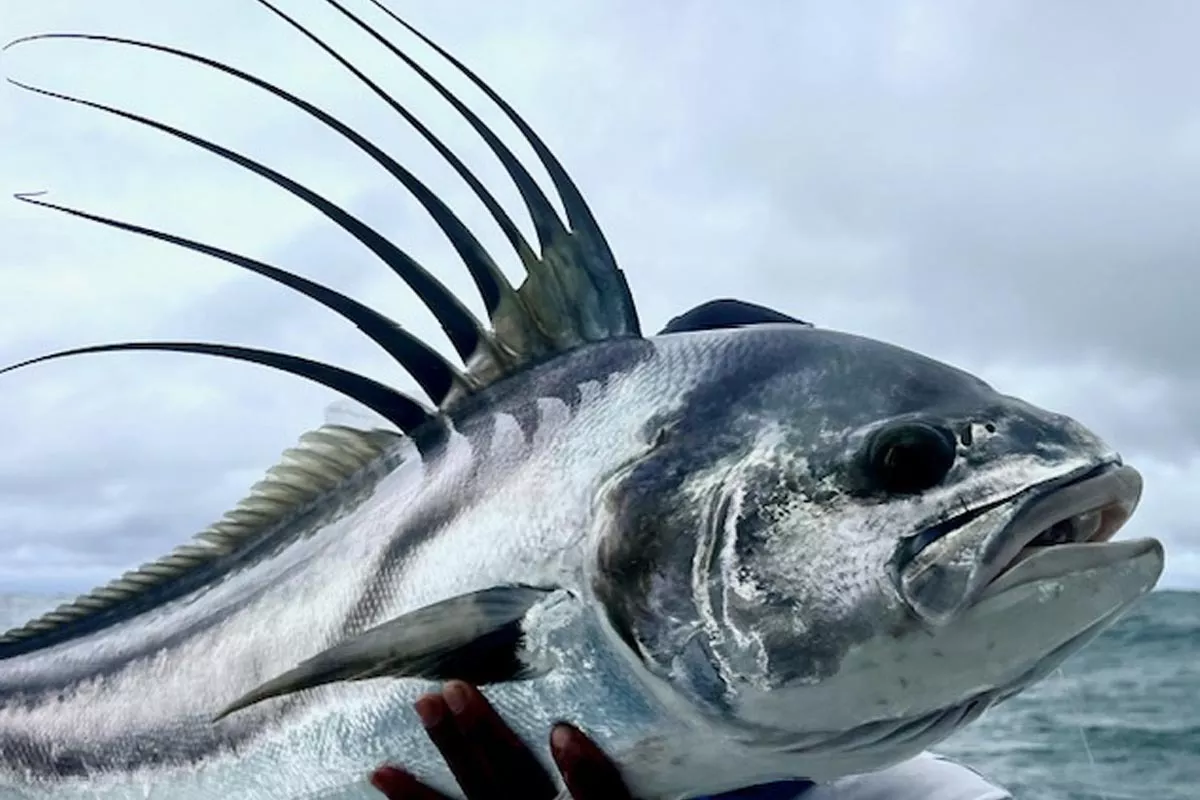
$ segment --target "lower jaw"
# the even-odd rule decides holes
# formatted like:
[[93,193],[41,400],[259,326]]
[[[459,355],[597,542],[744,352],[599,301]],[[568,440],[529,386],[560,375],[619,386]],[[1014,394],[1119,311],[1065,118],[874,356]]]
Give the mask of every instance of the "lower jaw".
[[1110,625],[1128,608],[1127,604],[1101,618],[1056,648],[1035,658],[1033,664],[1016,678],[996,687],[970,695],[948,705],[912,715],[869,721],[845,731],[795,737],[785,744],[786,735],[780,737],[779,744],[771,748],[779,752],[838,762],[849,760],[869,766],[863,769],[878,769],[908,759],[940,743],[979,718],[987,709],[1020,693],[1052,674],[1064,661],[1091,641]]
[[[1126,564],[1132,565],[1157,551],[1161,553],[1161,545],[1153,538],[1115,542],[1091,542],[1060,544],[1047,547],[1026,547],[1018,557],[986,586],[976,601],[977,605],[1017,587],[1042,581],[1062,581],[1091,570],[1116,569]],[[1142,592],[1134,592],[1135,598]]]

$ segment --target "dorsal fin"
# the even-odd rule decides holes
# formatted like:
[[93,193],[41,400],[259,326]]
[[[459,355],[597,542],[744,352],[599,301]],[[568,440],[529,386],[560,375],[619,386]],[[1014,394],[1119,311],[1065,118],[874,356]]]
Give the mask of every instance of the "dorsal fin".
[[[83,34],[48,34],[20,38],[5,47],[41,39],[84,39],[146,49],[199,64],[257,88],[317,120],[373,159],[427,210],[470,272],[488,313],[490,331],[443,284],[398,245],[344,209],[299,182],[243,154],[161,122],[97,102],[10,81],[29,91],[107,113],[177,138],[258,175],[301,200],[363,244],[412,289],[438,320],[466,368],[461,371],[397,324],[362,303],[284,269],[215,246],[127,222],[21,195],[24,201],[209,255],[264,277],[321,304],[357,326],[412,374],[437,408],[432,409],[390,387],[333,366],[271,351],[199,342],[136,342],[79,347],[26,360],[1,372],[68,355],[135,350],[161,350],[222,356],[267,365],[323,384],[366,404],[410,435],[419,447],[444,425],[446,410],[482,387],[586,343],[642,335],[628,285],[581,194],[548,148],[511,106],[462,63],[376,1],[372,2],[448,61],[501,110],[530,145],[552,181],[570,224],[564,223],[526,168],[484,121],[411,57],[337,0],[324,0],[378,41],[437,91],[484,141],[514,183],[537,232],[540,252],[535,252],[494,197],[458,157],[413,114],[324,41],[267,0],[255,0],[328,54],[416,129],[483,203],[528,272],[519,288],[512,287],[473,233],[431,190],[381,148],[332,115],[272,84],[222,62],[174,48],[118,37]],[[402,434],[328,424],[304,436],[233,511],[189,543],[0,637],[0,658],[44,646],[107,623],[121,605],[139,600],[221,557],[250,546],[292,514],[316,502],[376,458]]]
[[[493,325],[490,334],[473,321],[469,313],[410,256],[365,223],[301,184],[255,160],[210,141],[149,118],[89,100],[10,80],[19,88],[108,113],[183,140],[260,175],[316,208],[378,255],[417,292],[438,318],[466,364],[475,389],[532,364],[591,341],[640,335],[640,325],[628,285],[582,196],[559,162],[523,118],[474,72],[408,23],[378,3],[374,3],[446,59],[495,102],[528,141],[550,176],[576,230],[567,229],[527,170],[497,135],[464,103],[415,60],[360,17],[335,0],[325,0],[399,58],[444,97],[481,137],[512,179],[537,229],[542,251],[540,257],[534,254],[497,202],[456,156],[406,109],[315,34],[267,0],[255,0],[319,46],[412,123],[458,173],[487,208],[520,257],[528,275],[515,292],[478,241],[433,192],[377,146],[328,113],[281,88],[227,64],[183,50],[132,39],[94,34],[44,34],[22,37],[6,46],[47,39],[81,39],[147,49],[199,63],[269,92],[339,133],[382,165],[425,207],[469,268]],[[95,221],[133,230],[136,226],[78,212]],[[454,386],[443,407],[469,393],[461,386]],[[166,234],[140,230],[165,240]]]
[[127,572],[120,577],[18,627],[0,635],[0,659],[70,637],[72,627],[96,615],[102,614],[142,593],[207,564],[262,536],[299,510],[315,502],[379,458],[391,446],[401,438],[401,434],[384,429],[361,430],[339,425],[324,425],[303,435],[297,446],[288,449],[275,467],[224,517],[166,555]]
[[706,330],[741,327],[764,324],[795,324],[811,327],[811,323],[803,321],[767,307],[734,299],[718,299],[703,303],[674,318],[660,331],[660,335]]

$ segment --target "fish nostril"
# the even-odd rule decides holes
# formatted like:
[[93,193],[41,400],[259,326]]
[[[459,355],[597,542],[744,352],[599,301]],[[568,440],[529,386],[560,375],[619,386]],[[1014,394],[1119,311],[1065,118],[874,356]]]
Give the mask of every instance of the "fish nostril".
[[976,444],[976,438],[981,432],[990,435],[995,434],[997,430],[997,426],[991,421],[983,422],[970,421],[963,424],[958,433],[958,439],[964,447],[970,447]]

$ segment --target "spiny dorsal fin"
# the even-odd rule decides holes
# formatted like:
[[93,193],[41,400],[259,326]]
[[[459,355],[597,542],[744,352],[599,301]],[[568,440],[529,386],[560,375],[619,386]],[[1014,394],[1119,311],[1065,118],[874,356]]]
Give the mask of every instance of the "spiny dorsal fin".
[[[509,104],[466,65],[378,2],[377,6],[447,60],[495,103],[531,146],[553,182],[573,228],[568,230],[528,171],[499,137],[464,103],[416,61],[360,17],[336,0],[324,0],[408,65],[449,103],[485,141],[515,184],[538,233],[541,255],[535,254],[498,202],[457,156],[400,103],[313,32],[267,0],[255,0],[326,52],[415,127],[470,187],[505,234],[527,271],[527,279],[515,291],[475,236],[432,191],[382,149],[327,112],[273,84],[220,61],[175,48],[121,37],[87,34],[46,34],[23,37],[6,46],[47,39],[81,39],[142,48],[201,64],[266,91],[331,128],[379,163],[424,206],[468,267],[487,309],[492,330],[486,331],[457,299],[414,259],[365,223],[296,181],[247,156],[155,120],[100,103],[12,81],[19,88],[114,115],[183,140],[264,177],[315,208],[366,246],[406,281],[439,320],[468,370],[433,401],[443,409],[479,388],[532,364],[589,342],[641,334],[629,287],[581,194],[547,146]],[[200,242],[41,201],[43,206],[206,253],[278,281],[313,297],[312,286],[302,287],[298,276]]]
[[[495,336],[513,358],[511,366],[487,357],[468,360],[469,373],[479,386],[488,384],[520,367],[589,342],[641,335],[636,309],[626,281],[581,194],[547,146],[512,106],[466,65],[377,0],[370,2],[439,54],[485,94],[518,129],[549,174],[573,228],[567,229],[528,171],[500,138],[464,103],[427,70],[374,27],[337,0],[325,1],[397,57],[440,94],[483,139],[514,183],[534,223],[541,246],[541,257],[536,256],[491,195],[426,127],[416,124],[417,131],[443,155],[488,209],[520,257],[528,275],[514,296],[504,291],[492,299],[484,297]],[[266,0],[257,0],[311,39],[412,123],[414,119],[401,105],[315,35]]]
[[225,555],[248,546],[301,509],[317,501],[376,460],[403,436],[396,432],[382,429],[366,430],[328,424],[302,435],[298,445],[285,451],[280,462],[223,518],[164,556],[129,571],[118,578],[52,610],[23,625],[0,635],[0,658],[7,656],[7,646],[26,644],[29,650],[42,644],[41,640],[59,631],[69,636],[66,627],[125,603],[152,588],[176,579]]
[[[485,304],[490,331],[442,283],[402,248],[357,217],[300,182],[252,158],[170,125],[104,104],[10,81],[30,91],[116,116],[183,141],[257,175],[304,202],[374,254],[412,289],[438,321],[467,369],[461,371],[395,323],[353,299],[286,270],[200,241],[24,196],[22,200],[211,256],[300,292],[354,324],[412,374],[437,408],[433,409],[399,391],[338,367],[281,353],[229,345],[191,342],[137,342],[80,347],[27,360],[1,372],[69,355],[136,350],[162,350],[220,356],[269,366],[323,384],[365,404],[410,435],[420,450],[446,422],[445,412],[462,398],[538,362],[590,342],[642,335],[627,283],[584,200],[556,158],[513,108],[466,66],[376,1],[370,1],[453,65],[503,112],[531,147],[552,181],[570,224],[564,223],[526,168],[484,121],[424,68],[337,0],[324,0],[382,44],[436,90],[481,137],[515,185],[536,230],[540,252],[535,252],[488,189],[429,128],[348,60],[268,0],[255,0],[314,43],[413,126],[480,199],[518,256],[528,275],[515,290],[471,231],[427,186],[378,146],[329,113],[279,87],[229,65],[174,48],[110,36],[60,33],[26,37],[6,46],[39,39],[85,39],[142,48],[200,64],[255,87],[313,117],[374,160],[424,207],[467,267]],[[379,455],[400,434],[327,425],[305,437],[231,513],[189,543],[0,638],[0,658],[68,637],[76,625],[249,544],[292,514],[323,496]]]

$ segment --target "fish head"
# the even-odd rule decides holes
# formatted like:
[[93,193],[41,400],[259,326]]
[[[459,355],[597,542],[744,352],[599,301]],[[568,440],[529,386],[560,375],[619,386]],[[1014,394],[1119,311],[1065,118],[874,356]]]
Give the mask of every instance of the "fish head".
[[840,752],[864,770],[904,758],[947,736],[987,707],[1046,675],[1154,585],[1163,567],[1163,547],[1155,540],[1110,542],[1138,504],[1142,478],[1096,435],[1073,419],[1003,394],[968,372],[881,342],[833,331],[774,324],[662,343],[668,362],[687,362],[689,346],[702,355],[704,376],[658,421],[658,447],[622,479],[613,529],[601,542],[595,586],[614,630],[637,655],[667,697],[729,728],[734,738],[830,759]]

